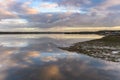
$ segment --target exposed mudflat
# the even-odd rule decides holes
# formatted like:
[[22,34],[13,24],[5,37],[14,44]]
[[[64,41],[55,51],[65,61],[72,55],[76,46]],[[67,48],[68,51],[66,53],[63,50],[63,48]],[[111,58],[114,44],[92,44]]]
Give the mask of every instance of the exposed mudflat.
[[84,54],[92,57],[98,58],[109,61],[116,62],[120,62],[120,36],[108,36],[104,37],[100,39],[90,40],[92,41],[80,42],[76,43],[69,47],[66,47],[60,49],[67,50],[72,52],[76,52],[80,54]]

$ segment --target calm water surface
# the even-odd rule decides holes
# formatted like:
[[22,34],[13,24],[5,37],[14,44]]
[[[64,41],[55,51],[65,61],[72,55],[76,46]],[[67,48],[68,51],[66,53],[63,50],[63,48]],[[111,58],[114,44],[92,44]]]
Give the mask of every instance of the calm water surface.
[[42,35],[0,35],[0,80],[120,80],[120,63],[116,62],[107,61],[100,59],[94,58],[83,54],[79,54],[75,52],[71,52],[60,49],[59,47],[67,47],[73,45],[74,43],[87,41],[91,40],[98,39],[102,38],[104,36],[94,35],[76,35],[52,34],[44,34],[46,35],[40,34]]

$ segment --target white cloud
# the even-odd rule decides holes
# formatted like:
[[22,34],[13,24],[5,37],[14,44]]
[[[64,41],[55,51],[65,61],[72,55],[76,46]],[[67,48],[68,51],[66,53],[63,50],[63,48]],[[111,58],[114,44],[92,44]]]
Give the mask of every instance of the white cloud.
[[0,24],[25,24],[29,22],[25,19],[1,19]]

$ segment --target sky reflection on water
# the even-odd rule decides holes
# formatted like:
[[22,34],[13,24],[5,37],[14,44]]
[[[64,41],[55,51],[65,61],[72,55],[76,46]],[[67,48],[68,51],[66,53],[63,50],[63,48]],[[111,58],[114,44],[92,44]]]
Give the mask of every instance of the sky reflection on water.
[[102,38],[102,36],[94,35],[51,35],[53,34],[49,35],[45,34],[47,35],[0,35],[0,50],[1,54],[0,59],[0,80],[120,80],[120,76],[119,78],[120,72],[120,64],[118,63],[101,60],[87,56],[82,54],[78,54],[74,52],[70,52],[59,49],[58,47],[69,46],[75,43],[79,42],[86,41],[94,39]]

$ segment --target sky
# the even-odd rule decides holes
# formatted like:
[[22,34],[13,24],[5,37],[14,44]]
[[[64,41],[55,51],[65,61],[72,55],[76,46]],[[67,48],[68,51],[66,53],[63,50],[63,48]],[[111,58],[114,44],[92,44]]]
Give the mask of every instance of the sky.
[[120,29],[120,0],[0,0],[0,31],[76,31],[95,30],[104,30],[108,29],[113,30]]

